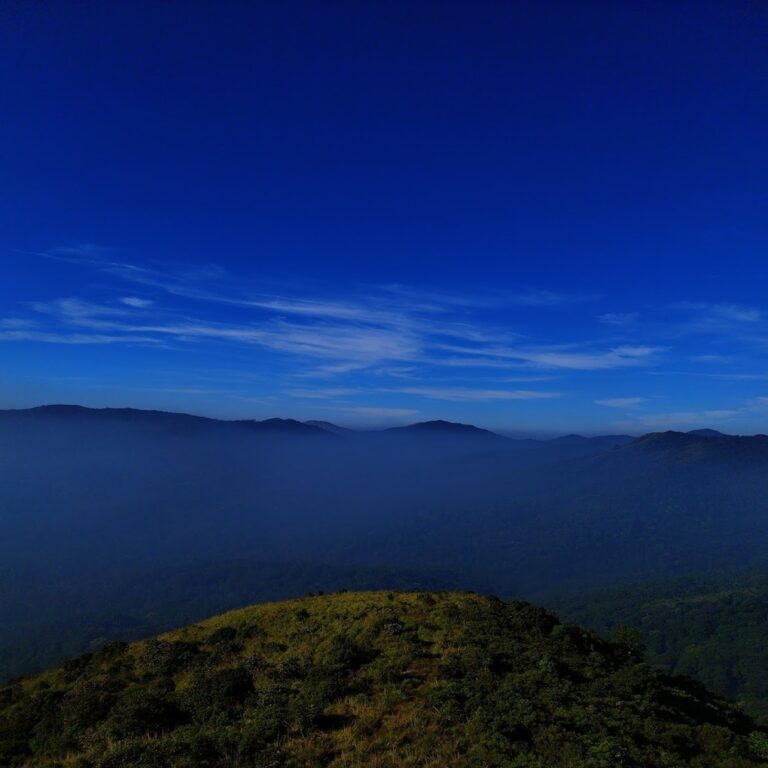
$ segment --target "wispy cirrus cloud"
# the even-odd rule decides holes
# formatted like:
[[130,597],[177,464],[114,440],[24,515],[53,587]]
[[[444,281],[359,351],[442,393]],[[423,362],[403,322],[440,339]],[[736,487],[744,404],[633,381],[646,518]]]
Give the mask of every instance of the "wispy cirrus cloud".
[[0,319],[0,329],[13,330],[20,330],[34,328],[36,325],[35,321],[26,318],[10,317]]
[[751,333],[760,325],[768,321],[768,315],[762,308],[732,303],[681,302],[671,306],[672,311],[685,313],[686,317],[678,326],[679,331],[686,333],[701,333],[710,334],[731,333],[735,331]]
[[127,334],[112,335],[97,333],[58,333],[46,331],[30,330],[0,330],[0,341],[37,342],[52,344],[75,345],[105,345],[109,344],[140,345],[160,345],[161,341],[152,337]]
[[595,300],[596,296],[585,294],[568,294],[560,293],[548,290],[536,289],[531,289],[525,291],[509,294],[508,299],[509,303],[525,307],[556,307]]
[[634,367],[650,363],[652,359],[664,350],[660,347],[623,345],[613,347],[603,351],[575,351],[561,347],[515,348],[490,346],[483,349],[476,349],[452,346],[447,349],[469,355],[477,354],[490,361],[514,361],[518,366],[555,369],[584,370],[603,370],[615,368]]
[[358,394],[360,390],[352,388],[340,387],[329,387],[325,388],[295,389],[285,390],[283,393],[291,397],[305,399],[326,399],[333,400]]
[[[157,270],[116,260],[111,250],[103,254],[91,245],[56,250],[51,257],[88,264],[128,282],[137,283],[186,299],[199,306],[222,303],[261,313],[246,322],[212,320],[160,306],[155,299],[122,295],[116,302],[99,304],[74,297],[31,304],[32,310],[58,318],[64,324],[109,335],[116,334],[169,337],[181,342],[204,340],[260,346],[300,358],[324,360],[314,371],[319,376],[329,376],[395,363],[448,367],[504,368],[527,367],[580,370],[593,370],[642,364],[657,350],[647,347],[614,347],[606,351],[579,352],[555,348],[512,348],[508,344],[521,336],[510,329],[494,328],[475,316],[456,317],[455,307],[478,306],[478,302],[453,301],[441,294],[428,296],[429,302],[416,302],[400,287],[388,290],[384,295],[369,294],[356,301],[277,295],[249,295],[242,288],[228,293],[211,290],[210,285],[223,278],[219,270],[183,270],[162,274]],[[563,298],[542,290],[507,296],[506,300],[526,304],[555,304]],[[466,356],[463,361],[445,353],[452,348]]]
[[596,404],[611,408],[634,408],[642,404],[648,400],[644,397],[618,397],[616,398],[599,399],[594,401]]
[[594,301],[597,297],[591,294],[575,293],[565,293],[539,288],[528,288],[521,290],[502,290],[484,291],[482,295],[469,293],[460,295],[414,288],[400,284],[390,284],[381,287],[386,291],[417,303],[423,308],[438,310],[447,305],[467,308],[510,307],[514,306],[536,308],[560,307],[585,302]]
[[660,347],[644,346],[618,346],[605,351],[579,353],[575,352],[545,351],[529,352],[525,358],[529,364],[549,368],[563,368],[577,370],[601,370],[625,367],[635,367],[646,364],[655,356],[664,350]]
[[714,304],[710,305],[700,305],[700,308],[712,316],[737,323],[746,323],[748,324],[761,322],[766,316],[764,311],[758,308],[734,304]]
[[353,406],[340,409],[344,412],[376,420],[384,420],[388,421],[393,419],[411,418],[418,415],[419,411],[415,409],[405,408],[365,406]]
[[753,373],[731,372],[724,373],[705,373],[699,374],[705,377],[734,381],[763,381],[768,380],[768,373]]
[[404,387],[387,391],[423,397],[430,399],[462,402],[481,401],[526,400],[548,399],[559,397],[558,393],[552,392],[528,390],[484,389],[464,387]]
[[[110,321],[104,318],[127,318],[131,316],[130,311],[124,306],[98,304],[71,297],[46,301],[35,301],[29,303],[29,307],[36,312],[54,317],[68,324],[92,327],[106,326],[110,325]],[[115,325],[113,320],[111,325]]]
[[[243,281],[214,265],[196,266],[151,262],[132,263],[116,249],[86,244],[51,250],[46,257],[96,271],[101,277],[91,292],[28,303],[28,327],[10,327],[11,318],[0,324],[0,341],[24,341],[57,344],[173,345],[175,350],[240,348],[234,353],[266,370],[281,370],[274,391],[282,396],[329,402],[368,393],[378,396],[386,393],[459,403],[543,400],[564,396],[548,387],[514,387],[518,384],[545,382],[564,374],[656,366],[664,351],[662,346],[599,341],[535,344],[536,327],[514,328],[515,317],[541,317],[548,307],[568,308],[594,300],[595,296],[571,296],[540,288],[514,288],[473,295],[424,290],[399,285],[362,287],[353,294],[338,295],[305,284],[272,290],[257,281]],[[497,375],[502,371],[511,374],[500,383]],[[304,385],[316,379],[322,386]]]
[[125,297],[121,297],[120,301],[127,306],[134,308],[141,309],[150,307],[154,303],[150,300],[133,296],[129,296]]
[[240,324],[196,319],[175,315],[152,320],[143,313],[138,317],[123,306],[99,305],[74,298],[67,298],[48,302],[33,302],[30,307],[37,312],[54,316],[68,325],[131,334],[147,334],[184,341],[201,340],[214,340],[260,346],[303,357],[341,359],[360,366],[366,366],[387,360],[410,360],[418,358],[420,340],[417,334],[381,326],[320,322],[305,324],[275,318],[263,323]]
[[602,314],[597,317],[597,320],[601,323],[608,325],[623,327],[631,326],[637,322],[639,318],[639,313],[635,312],[612,312]]

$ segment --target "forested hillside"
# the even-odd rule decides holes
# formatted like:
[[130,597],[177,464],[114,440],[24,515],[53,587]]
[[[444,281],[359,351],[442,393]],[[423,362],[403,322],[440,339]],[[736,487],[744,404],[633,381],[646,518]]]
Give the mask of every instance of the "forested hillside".
[[641,630],[647,660],[678,674],[691,676],[716,691],[741,702],[746,710],[762,722],[768,723],[768,576],[762,571],[748,573],[725,573],[652,582],[615,589],[606,589],[587,596],[552,599],[552,603],[564,616],[609,636],[621,625]]
[[526,768],[639,768],[644,767],[751,768],[768,759],[768,741],[738,709],[687,679],[656,672],[639,660],[630,644],[610,644],[529,604],[456,593],[343,593],[256,606],[227,614],[133,646],[117,642],[54,670],[0,689],[0,764],[10,766],[86,768],[226,768],[280,766],[471,768],[484,766]]

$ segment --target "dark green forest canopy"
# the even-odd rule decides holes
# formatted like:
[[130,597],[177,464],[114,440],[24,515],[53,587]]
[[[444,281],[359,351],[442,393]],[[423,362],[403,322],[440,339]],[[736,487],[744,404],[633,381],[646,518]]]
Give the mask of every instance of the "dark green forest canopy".
[[764,735],[734,706],[686,678],[667,675],[641,662],[631,644],[611,644],[526,602],[511,603],[467,593],[376,593],[340,593],[245,608],[135,645],[117,643],[71,661],[61,668],[0,688],[0,765],[59,768],[190,768],[236,766],[466,766],[552,767],[683,766],[738,768],[761,765],[768,748]]
[[768,577],[764,568],[754,572],[721,573],[662,580],[597,591],[581,596],[552,597],[546,601],[568,619],[592,628],[608,637],[621,625],[634,627],[640,630],[644,640],[646,660],[676,673],[691,676],[717,692],[736,700],[761,723],[768,724]]

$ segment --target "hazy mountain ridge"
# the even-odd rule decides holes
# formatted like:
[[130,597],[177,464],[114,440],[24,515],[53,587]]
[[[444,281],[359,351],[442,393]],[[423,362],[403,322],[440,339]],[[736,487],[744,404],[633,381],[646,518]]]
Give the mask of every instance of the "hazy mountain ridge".
[[722,460],[733,462],[764,462],[768,457],[768,436],[761,434],[749,436],[734,436],[705,430],[685,433],[671,431],[659,433],[651,433],[638,438],[632,444],[635,450],[655,451],[686,458],[691,461]]
[[97,409],[74,405],[47,405],[28,409],[0,410],[0,418],[26,420],[31,420],[37,416],[50,417],[75,422],[79,419],[107,422],[163,427],[190,427],[232,429],[244,428],[267,431],[281,431],[305,434],[321,434],[325,431],[307,422],[302,422],[294,419],[272,418],[261,420],[224,420],[176,412],[127,408],[105,408]]
[[[301,426],[312,427],[307,433],[314,433],[314,430],[362,435],[398,433],[433,433],[439,435],[460,434],[491,437],[513,442],[549,442],[532,438],[513,438],[470,424],[449,421],[440,419],[413,423],[401,426],[372,429],[355,429],[320,420],[299,421],[291,418],[280,418],[274,417],[262,420],[236,419],[221,419],[178,412],[129,408],[92,408],[78,405],[60,404],[51,404],[22,409],[12,409],[0,410],[0,418],[33,418],[37,416],[50,416],[74,419],[82,418],[94,420],[118,420],[137,423],[173,424],[194,423],[202,425],[245,426],[304,431]],[[554,440],[566,440],[577,439],[581,441],[614,439],[621,441],[633,439],[626,435],[613,436],[583,437],[579,435],[568,435]]]

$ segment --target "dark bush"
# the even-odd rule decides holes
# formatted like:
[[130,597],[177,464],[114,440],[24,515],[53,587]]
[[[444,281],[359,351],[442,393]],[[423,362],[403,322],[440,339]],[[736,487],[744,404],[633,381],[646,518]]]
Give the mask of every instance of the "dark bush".
[[147,642],[142,657],[142,662],[147,669],[154,674],[168,676],[188,668],[201,660],[203,653],[196,643],[173,641],[152,640]]
[[121,738],[171,730],[189,721],[189,716],[181,710],[169,688],[164,686],[149,686],[145,687],[133,687],[126,691],[112,711],[109,719],[108,728],[111,735]]
[[212,718],[218,721],[231,719],[236,711],[254,691],[253,681],[248,671],[241,667],[200,671],[195,674],[190,684],[180,695],[180,702],[184,710],[190,712],[198,723]]
[[95,678],[77,681],[62,699],[60,706],[60,720],[65,727],[86,728],[99,722],[107,716],[115,702],[122,687],[117,681],[105,678]]

